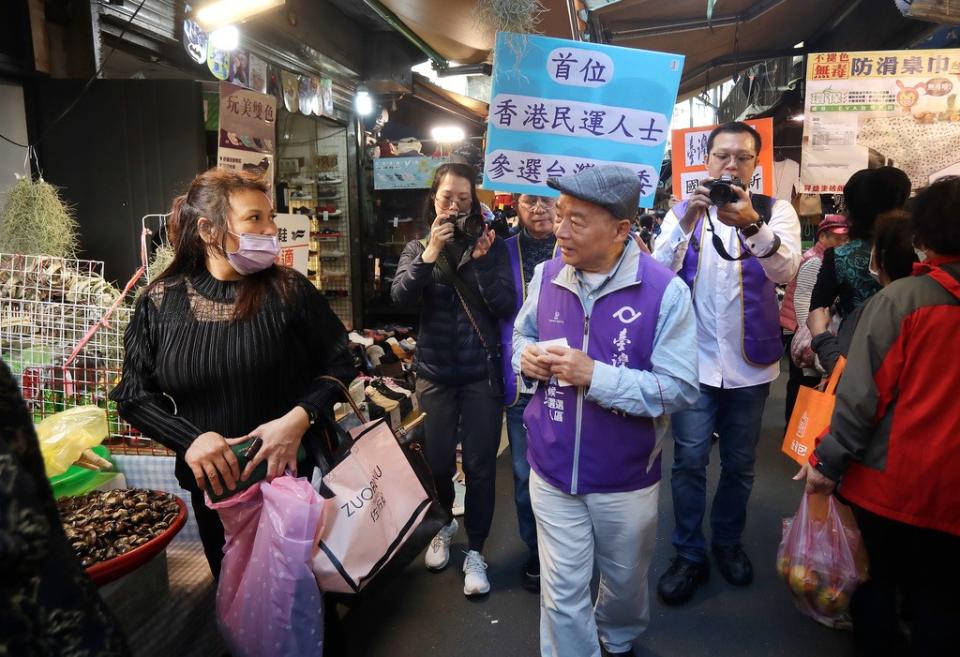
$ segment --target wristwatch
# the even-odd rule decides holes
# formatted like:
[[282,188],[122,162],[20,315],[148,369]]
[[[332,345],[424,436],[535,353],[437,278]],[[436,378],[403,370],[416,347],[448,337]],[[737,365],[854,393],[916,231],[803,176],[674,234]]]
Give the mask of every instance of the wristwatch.
[[739,229],[742,236],[746,238],[752,237],[757,234],[760,230],[763,222],[755,222],[747,225]]

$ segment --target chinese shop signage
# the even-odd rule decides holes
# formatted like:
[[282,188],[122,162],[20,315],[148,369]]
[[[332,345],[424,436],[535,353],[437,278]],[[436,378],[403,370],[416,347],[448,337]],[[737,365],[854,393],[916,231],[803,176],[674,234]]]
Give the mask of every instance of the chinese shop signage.
[[299,214],[277,214],[275,219],[280,250],[277,259],[278,264],[292,268],[304,275],[308,275],[308,269],[310,234],[310,219],[307,215]]
[[271,187],[274,175],[274,162],[276,115],[276,99],[272,96],[260,93],[229,83],[220,83],[218,166],[229,169],[242,170],[265,176]]
[[960,85],[960,53],[956,50],[911,50],[906,51],[813,53],[808,56],[801,176],[803,191],[815,193],[840,193],[846,181],[856,170],[884,165],[896,166],[906,172],[915,188],[921,187],[943,175],[960,173],[960,107],[956,101]]

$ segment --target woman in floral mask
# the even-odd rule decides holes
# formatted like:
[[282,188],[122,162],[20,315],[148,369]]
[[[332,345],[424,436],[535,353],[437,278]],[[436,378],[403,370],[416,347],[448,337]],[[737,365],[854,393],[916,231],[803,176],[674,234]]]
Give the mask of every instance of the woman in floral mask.
[[[122,380],[111,394],[123,417],[145,435],[172,449],[176,455],[176,474],[181,485],[192,492],[192,503],[208,563],[218,577],[225,535],[217,514],[204,505],[203,490],[219,494],[234,489],[262,460],[267,462],[268,479],[297,469],[297,449],[313,423],[330,407],[337,393],[332,383],[318,377],[332,375],[347,383],[355,375],[344,328],[321,293],[299,272],[274,264],[278,251],[277,230],[265,180],[249,174],[214,168],[194,178],[187,193],[175,199],[168,225],[176,254],[171,264],[141,295],[125,337],[125,357]],[[258,436],[263,445],[254,459],[242,473],[230,446]]]

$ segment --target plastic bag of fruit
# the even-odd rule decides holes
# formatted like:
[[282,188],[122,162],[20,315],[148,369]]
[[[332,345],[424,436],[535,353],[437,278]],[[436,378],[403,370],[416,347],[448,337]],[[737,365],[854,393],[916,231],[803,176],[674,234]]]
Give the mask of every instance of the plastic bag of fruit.
[[858,584],[866,578],[866,563],[859,532],[850,510],[831,496],[804,493],[797,515],[783,521],[783,531],[777,557],[778,572],[787,584],[800,611],[822,624],[836,629],[850,629],[849,603]]

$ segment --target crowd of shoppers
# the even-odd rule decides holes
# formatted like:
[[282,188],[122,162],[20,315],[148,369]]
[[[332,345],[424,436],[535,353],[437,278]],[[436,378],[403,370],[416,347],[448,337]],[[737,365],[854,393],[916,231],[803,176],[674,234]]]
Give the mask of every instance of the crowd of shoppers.
[[[858,655],[937,655],[960,642],[959,570],[949,567],[960,546],[960,418],[954,399],[960,376],[949,360],[960,311],[960,177],[944,177],[920,191],[905,210],[912,189],[904,173],[892,167],[860,171],[844,187],[845,215],[828,215],[817,227],[815,245],[801,254],[800,222],[792,206],[725,181],[752,179],[762,145],[760,134],[741,122],[715,128],[706,142],[707,179],[658,224],[652,216],[633,234],[641,187],[635,174],[620,166],[600,166],[548,183],[560,196],[518,195],[518,233],[505,240],[470,219],[482,214],[473,168],[445,163],[437,171],[423,211],[429,235],[405,246],[391,290],[394,304],[422,306],[416,360],[417,394],[426,419],[423,443],[446,522],[425,552],[426,567],[439,571],[450,563],[457,442],[461,443],[466,477],[464,595],[477,596],[490,592],[484,549],[494,515],[496,461],[504,414],[511,453],[519,534],[528,551],[519,574],[523,588],[540,594],[540,650],[547,657],[630,655],[650,621],[648,579],[656,536],[663,442],[672,436],[673,560],[657,581],[663,602],[677,606],[692,598],[710,571],[708,548],[723,578],[736,587],[751,584],[754,567],[741,542],[750,500],[762,416],[772,381],[778,377],[785,337],[807,326],[815,361],[791,368],[787,414],[799,384],[814,385],[842,353],[848,357],[831,423],[802,472],[808,492],[834,493],[853,507],[868,554],[871,574],[852,601]],[[218,577],[225,539],[219,517],[205,505],[203,493],[233,490],[264,460],[269,478],[329,462],[332,446],[319,435],[338,393],[329,375],[346,383],[355,375],[344,328],[320,293],[301,275],[276,265],[277,230],[265,184],[249,174],[212,170],[198,176],[174,205],[170,223],[176,253],[172,264],[141,294],[126,334],[123,379],[111,394],[125,420],[176,452],[176,477],[190,493],[207,560]],[[49,559],[65,548],[57,532],[37,557],[15,552],[13,578],[38,592],[36,605],[68,605],[35,582],[57,575],[88,611],[75,633],[92,654],[126,654],[111,617],[70,565]],[[36,450],[6,429],[0,436],[0,460],[12,454],[25,464],[12,483],[37,495],[37,517],[51,523],[48,487],[39,484]],[[709,543],[703,527],[708,499],[706,469],[715,441],[720,455],[720,479],[711,501]],[[231,447],[255,435],[263,445],[242,473]],[[4,406],[23,420],[22,402],[8,401],[9,378],[0,367]],[[727,202],[716,202],[716,186],[729,186]],[[778,305],[776,286],[788,286],[783,305]],[[590,586],[595,570],[600,576],[595,601]]]

